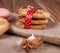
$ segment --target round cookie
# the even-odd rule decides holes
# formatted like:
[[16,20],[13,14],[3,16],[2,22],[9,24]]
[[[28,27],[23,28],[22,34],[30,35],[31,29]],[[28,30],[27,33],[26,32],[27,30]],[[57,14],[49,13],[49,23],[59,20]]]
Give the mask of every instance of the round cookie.
[[[32,19],[31,24],[47,24],[48,23],[48,19],[39,20],[41,19],[37,20],[33,20]],[[24,23],[25,22],[25,18],[22,18],[17,21]]]
[[9,10],[4,8],[0,8],[0,13],[1,11],[0,16],[1,17],[2,17],[6,19],[10,19],[9,18],[10,13]]
[[5,19],[0,17],[0,35],[1,35],[8,30],[10,26],[9,22]]
[[[46,12],[43,10],[37,10],[33,15],[32,17],[36,19],[47,18],[51,17],[50,16],[50,13]],[[28,11],[32,8],[19,8],[18,13],[22,16],[26,16]]]
[[[46,25],[31,25],[30,29],[45,29],[46,27]],[[24,24],[20,22],[18,22],[17,21],[16,26],[20,28],[24,28]]]
[[[30,20],[25,21],[25,18],[27,18],[27,19],[30,18],[30,16],[32,16],[31,18],[32,18],[32,19],[30,23],[31,23],[30,29],[44,29],[46,27],[46,24],[48,23],[48,19],[50,17],[50,13],[47,12],[43,10],[41,8],[35,8],[31,6],[28,6],[24,8],[24,7],[22,7],[18,9],[18,12],[21,15],[18,17],[16,24],[17,27],[24,28],[25,25],[24,24],[27,23],[29,27],[29,22],[28,21],[30,21]],[[32,13],[32,11],[34,12],[35,11],[35,13]],[[37,9],[36,12],[35,9]],[[31,10],[31,11],[30,11]],[[32,14],[31,13],[32,13]],[[29,16],[29,17],[28,17]]]

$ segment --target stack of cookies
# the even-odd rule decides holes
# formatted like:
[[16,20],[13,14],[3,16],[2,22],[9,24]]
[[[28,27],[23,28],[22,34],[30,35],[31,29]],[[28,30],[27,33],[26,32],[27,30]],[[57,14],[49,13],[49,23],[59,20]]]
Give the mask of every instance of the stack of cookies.
[[[32,19],[30,29],[45,29],[46,27],[47,22],[48,24],[48,19],[50,16],[51,15],[47,12],[41,9],[40,11],[39,9],[33,14]],[[25,20],[25,18],[27,14],[27,12],[33,8],[35,7],[29,6],[25,7],[27,8],[21,8],[23,7],[19,8],[19,10],[18,11],[21,16],[18,17],[16,24],[16,26],[20,28],[24,28]]]

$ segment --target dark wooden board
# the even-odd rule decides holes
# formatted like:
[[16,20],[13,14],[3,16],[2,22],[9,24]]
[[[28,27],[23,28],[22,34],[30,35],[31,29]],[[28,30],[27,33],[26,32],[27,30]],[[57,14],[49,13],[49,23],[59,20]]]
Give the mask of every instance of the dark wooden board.
[[13,10],[12,0],[0,0],[0,7],[6,8],[10,10],[10,11],[14,11]]
[[39,6],[38,5],[34,0],[12,0],[13,4],[14,12],[17,12],[18,8],[20,8],[22,6],[26,6],[31,5],[35,7]]
[[[36,7],[38,7],[38,3],[36,2],[34,1],[36,0],[0,0],[0,7],[3,7],[9,9],[10,11],[17,12],[18,8],[22,6],[32,5]],[[43,4],[43,6],[45,6],[48,11],[56,18],[60,21],[60,0],[37,0],[38,2]]]
[[60,21],[60,0],[39,0],[40,2],[41,3],[42,3],[51,14]]

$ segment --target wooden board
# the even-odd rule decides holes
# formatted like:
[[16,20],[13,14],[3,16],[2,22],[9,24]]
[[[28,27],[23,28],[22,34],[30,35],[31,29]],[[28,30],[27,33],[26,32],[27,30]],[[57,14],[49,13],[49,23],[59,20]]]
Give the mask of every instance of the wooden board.
[[6,8],[13,12],[13,9],[12,0],[0,0],[0,7]]
[[[4,34],[6,35],[1,36],[0,39],[0,53],[25,53],[27,52],[19,47],[17,47],[16,42],[16,41],[20,39],[21,37],[16,36],[12,35]],[[47,52],[52,53],[60,53],[60,47],[58,46],[51,45],[46,43],[43,43],[43,45],[37,49],[29,51],[31,52],[29,53],[49,53]]]
[[44,6],[45,6],[46,9],[56,18],[60,21],[60,0],[41,0],[37,1],[39,2]]
[[[36,7],[38,7],[39,6],[37,2],[34,1],[36,0],[0,0],[0,7],[4,7],[10,10],[10,11],[17,12],[17,9],[22,6],[32,5]],[[46,9],[56,18],[60,21],[60,0],[38,0],[38,2],[42,4],[42,5],[46,7],[44,8]]]

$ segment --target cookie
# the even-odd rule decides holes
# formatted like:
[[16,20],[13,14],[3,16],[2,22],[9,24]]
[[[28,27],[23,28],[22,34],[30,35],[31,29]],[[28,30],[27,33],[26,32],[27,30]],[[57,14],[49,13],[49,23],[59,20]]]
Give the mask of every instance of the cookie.
[[[32,25],[31,24],[30,29],[45,29],[46,27],[46,25]],[[16,26],[20,28],[24,28],[24,24],[20,22],[16,22]]]
[[9,22],[5,19],[0,17],[0,35],[1,35],[6,32],[9,28],[10,27]]
[[[48,19],[44,19],[40,20],[41,19],[37,20],[33,20],[32,18],[31,24],[47,24],[48,23]],[[25,18],[21,18],[17,20],[20,22],[25,23]]]
[[1,17],[2,17],[6,19],[8,19],[10,14],[9,10],[4,8],[0,8],[0,13],[1,11],[0,16]]
[[[22,7],[18,9],[18,12],[21,16],[19,16],[16,23],[16,26],[20,28],[24,28],[25,27],[25,28],[27,27],[28,29],[30,28],[30,29],[43,29],[46,28],[46,25],[48,23],[48,18],[50,17],[50,13],[47,12],[43,10],[41,8],[35,8],[31,6],[28,6],[24,8]],[[30,18],[28,19],[28,18]],[[30,25],[30,24],[32,24]],[[32,20],[31,20],[32,19]],[[26,26],[26,27],[25,26]]]
[[[46,12],[45,11],[41,9],[41,10],[38,9],[33,15],[32,17],[35,18],[39,19],[44,18],[49,18],[50,17],[50,13]],[[31,10],[32,7],[27,7],[25,8],[20,8],[18,9],[18,13],[22,16],[26,16],[28,11]]]

